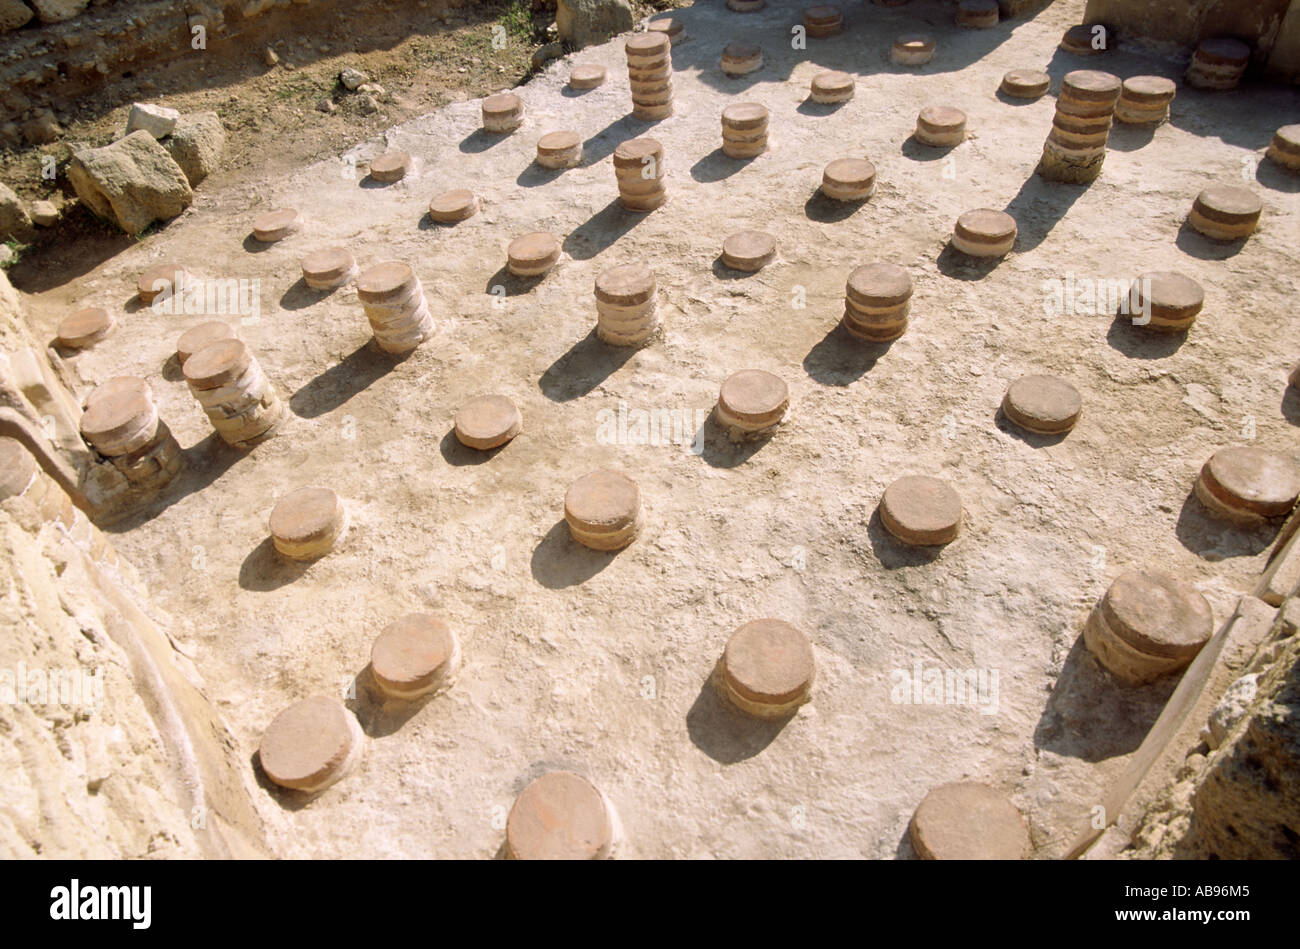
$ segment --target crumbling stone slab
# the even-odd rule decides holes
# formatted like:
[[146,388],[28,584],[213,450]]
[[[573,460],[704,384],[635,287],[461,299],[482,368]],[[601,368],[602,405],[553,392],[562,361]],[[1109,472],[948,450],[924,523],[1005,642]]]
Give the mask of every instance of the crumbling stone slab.
[[147,131],[139,130],[107,146],[75,151],[66,173],[79,197],[98,215],[116,224],[127,233],[137,234],[156,221],[171,219],[185,210],[192,202],[193,193],[186,175],[163,147]]

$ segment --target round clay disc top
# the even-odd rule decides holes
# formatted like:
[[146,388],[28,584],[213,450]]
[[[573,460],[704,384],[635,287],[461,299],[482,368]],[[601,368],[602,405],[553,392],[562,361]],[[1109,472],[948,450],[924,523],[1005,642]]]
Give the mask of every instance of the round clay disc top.
[[292,491],[277,502],[270,515],[269,522],[270,531],[275,538],[294,543],[305,543],[324,538],[334,533],[337,528],[342,506],[338,495],[331,489],[320,487],[302,487]]
[[1005,74],[1003,80],[1003,87],[1018,95],[1031,95],[1038,96],[1044,94],[1050,89],[1051,77],[1047,72],[1041,70],[1025,69],[1012,69]]
[[1262,201],[1254,191],[1243,187],[1227,185],[1211,186],[1200,193],[1196,200],[1197,207],[1209,216],[1230,219],[1249,219],[1259,216],[1262,211]]
[[616,148],[614,154],[614,165],[623,167],[632,166],[641,166],[646,158],[652,156],[657,160],[662,159],[663,149],[662,144],[654,139],[646,137],[640,137],[620,143]]
[[931,789],[917,808],[910,825],[910,835],[915,848],[924,858],[942,860],[1023,860],[1030,852],[1029,833],[1023,817],[1004,793],[982,784],[965,782],[946,785]]
[[400,180],[410,168],[412,163],[412,156],[406,151],[388,151],[374,158],[370,163],[370,174],[372,178],[381,181],[393,181]]
[[385,298],[393,297],[404,293],[412,287],[416,279],[413,270],[408,264],[398,261],[389,261],[374,265],[361,274],[355,282],[359,298],[365,302],[383,302]]
[[789,402],[789,392],[786,383],[779,377],[764,370],[740,370],[727,378],[721,386],[719,399],[731,414],[745,420],[764,422],[783,412]]
[[156,410],[148,395],[140,388],[123,386],[112,391],[100,394],[91,400],[80,421],[80,431],[93,442],[119,438],[140,428]]
[[86,398],[84,407],[87,411],[94,403],[100,399],[108,397],[114,393],[124,390],[138,391],[152,403],[153,399],[152,388],[144,378],[129,376],[118,376],[110,379],[96,387]]
[[577,89],[589,89],[599,87],[606,79],[606,68],[596,64],[579,64],[572,69],[569,82],[570,86]]
[[670,44],[670,39],[666,34],[658,31],[647,31],[629,37],[625,43],[625,51],[627,56],[631,58],[646,58],[667,54]]
[[510,115],[523,109],[522,101],[518,96],[511,93],[503,92],[489,96],[483,100],[482,107],[483,114],[502,115]]
[[508,853],[517,859],[596,859],[612,844],[614,828],[601,793],[584,778],[572,772],[554,771],[534,780],[519,794],[508,816],[506,830]]
[[513,260],[529,264],[539,264],[557,255],[560,249],[560,241],[553,235],[546,232],[533,232],[514,239],[508,246],[508,256]]
[[519,431],[522,421],[520,410],[508,397],[500,395],[487,395],[474,398],[462,406],[457,413],[454,424],[457,436],[461,442],[472,447],[490,448],[502,444]]
[[1243,64],[1249,60],[1251,53],[1251,47],[1239,40],[1231,38],[1211,38],[1203,41],[1197,46],[1197,52],[1203,58],[1222,63],[1235,64]]
[[934,42],[930,37],[920,34],[906,34],[894,40],[894,46],[908,52],[920,52],[934,49]]
[[846,92],[854,86],[854,78],[845,72],[831,70],[819,73],[813,79],[811,84],[814,91],[819,93],[836,94]]
[[733,633],[726,645],[723,658],[728,684],[742,697],[753,702],[772,705],[782,705],[792,701],[806,692],[815,674],[814,654],[809,640],[796,626],[778,619],[766,618],[748,622]]
[[426,614],[409,614],[388,624],[373,643],[371,655],[371,669],[379,679],[404,691],[413,691],[428,687],[444,670],[456,649],[455,637],[449,624],[441,618]]
[[105,308],[83,308],[66,317],[59,323],[56,334],[59,343],[69,348],[80,348],[92,344],[112,327],[113,321],[110,313]]
[[1014,236],[1017,232],[1017,225],[1015,219],[1005,212],[992,209],[976,209],[962,214],[958,219],[956,227],[963,237],[974,242],[996,244]]
[[263,735],[259,749],[259,759],[263,769],[272,780],[283,786],[305,788],[317,784],[345,762],[354,740],[346,709],[337,700],[322,696],[314,696],[289,707],[276,716]]
[[906,543],[925,545],[935,545],[949,543],[958,533],[962,517],[962,504],[958,494],[947,482],[928,476],[905,476],[893,482],[886,488],[881,501],[881,517],[887,528]]
[[183,333],[177,341],[176,350],[179,358],[183,364],[190,356],[211,344],[222,340],[236,338],[235,331],[231,325],[223,321],[207,321],[192,327]]
[[1127,78],[1123,82],[1123,91],[1125,98],[1130,98],[1137,101],[1152,100],[1162,100],[1166,98],[1171,98],[1176,94],[1177,84],[1168,78],[1158,76],[1145,75]]
[[1112,584],[1103,598],[1102,613],[1107,625],[1119,638],[1138,651],[1148,655],[1172,658],[1189,658],[1195,655],[1213,633],[1213,614],[1208,602],[1192,585],[1159,572],[1131,570],[1120,575]]
[[927,125],[937,129],[954,129],[965,124],[967,120],[966,114],[961,110],[946,106],[926,106],[919,114],[919,120]]
[[564,503],[566,519],[591,528],[617,530],[634,521],[640,509],[641,497],[638,485],[624,474],[607,469],[598,469],[574,481],[567,490]]
[[761,55],[761,49],[758,45],[742,42],[733,42],[725,46],[721,54],[723,59],[738,60],[749,60]]
[[884,307],[899,305],[911,298],[913,287],[911,276],[905,268],[890,263],[878,262],[858,267],[849,274],[845,293],[867,306]]
[[730,128],[741,130],[759,127],[767,123],[769,116],[769,111],[764,106],[754,103],[739,103],[726,106],[722,113],[722,123]]
[[1102,102],[1116,100],[1122,91],[1122,80],[1112,74],[1096,70],[1077,70],[1066,74],[1062,82],[1062,93],[1083,101],[1093,101]]
[[184,284],[187,274],[182,266],[174,264],[163,263],[150,267],[141,273],[137,281],[137,289],[142,298],[150,298],[162,292],[174,292],[177,287]]
[[831,161],[825,168],[824,173],[825,180],[848,187],[863,187],[876,177],[876,168],[869,160],[853,158],[842,158]]
[[1069,431],[1077,423],[1082,407],[1081,396],[1073,386],[1058,377],[1047,375],[1028,375],[1012,383],[1005,396],[1004,409],[1011,420],[1038,433],[1051,434]]
[[272,235],[293,227],[299,222],[299,212],[290,208],[272,210],[264,213],[255,218],[253,222],[253,230],[255,235],[266,234]]
[[301,259],[301,268],[305,276],[323,280],[336,279],[351,270],[355,263],[354,255],[345,248],[338,247],[312,252]]
[[1204,303],[1204,290],[1198,282],[1184,275],[1174,272],[1150,272],[1139,277],[1134,286],[1139,301],[1148,300],[1152,307],[1167,312],[1181,313],[1186,312],[1194,314],[1200,311]]
[[771,260],[776,251],[776,239],[769,234],[755,230],[743,230],[725,238],[723,245],[723,256],[738,264],[754,266],[760,266]]
[[1274,134],[1273,143],[1290,152],[1300,152],[1300,123],[1280,127]]
[[657,283],[655,275],[647,264],[640,262],[612,267],[601,272],[596,276],[594,291],[597,298],[607,303],[619,305],[634,305],[645,303],[655,294]]
[[196,389],[213,389],[233,382],[240,377],[251,364],[253,354],[240,339],[232,338],[212,343],[187,358],[182,370],[186,380]]
[[1206,485],[1215,495],[1225,499],[1230,506],[1244,507],[1265,517],[1276,517],[1289,513],[1300,493],[1300,469],[1288,456],[1252,446],[1236,446],[1219,450],[1206,462],[1202,476],[1207,477],[1210,483]]
[[570,150],[581,145],[582,141],[581,137],[577,132],[566,130],[547,133],[540,138],[537,144],[538,151],[542,153],[555,152],[562,152]]
[[474,214],[477,207],[477,199],[473,192],[468,189],[454,189],[445,192],[433,198],[430,203],[429,210],[430,216],[437,221],[445,222],[462,220]]
[[660,19],[652,21],[646,26],[648,30],[663,33],[674,39],[684,31],[684,24],[670,17],[665,17]]

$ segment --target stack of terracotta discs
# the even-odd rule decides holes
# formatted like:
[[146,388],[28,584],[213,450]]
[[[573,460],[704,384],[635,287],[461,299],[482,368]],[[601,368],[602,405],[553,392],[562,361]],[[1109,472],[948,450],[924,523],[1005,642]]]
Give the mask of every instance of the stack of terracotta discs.
[[213,343],[238,338],[235,328],[226,321],[219,320],[200,323],[185,331],[179,338],[176,345],[176,351],[179,364],[183,367],[190,356]]
[[479,206],[477,196],[468,189],[452,189],[436,196],[431,200],[428,211],[430,218],[437,223],[452,224],[465,220],[477,213]]
[[1005,212],[992,209],[977,209],[962,214],[956,223],[952,238],[952,247],[969,256],[981,258],[1003,258],[1014,246],[1019,228],[1014,218]]
[[1196,88],[1210,90],[1229,90],[1237,87],[1249,63],[1252,51],[1246,43],[1232,38],[1214,38],[1201,41],[1195,52],[1185,78],[1188,84]]
[[254,239],[262,243],[276,243],[301,229],[302,218],[297,210],[290,208],[283,208],[267,212],[254,219],[252,231]]
[[1031,841],[1024,817],[1003,792],[983,784],[963,782],[937,787],[928,792],[917,808],[909,824],[909,836],[914,849],[923,860],[1019,860],[1029,857]]
[[108,336],[116,325],[111,313],[104,308],[92,307],[78,310],[61,320],[56,331],[57,343],[69,349],[83,349],[91,347]]
[[810,98],[813,102],[821,104],[836,104],[848,101],[854,97],[855,83],[853,77],[843,72],[831,70],[816,74],[811,83]]
[[484,131],[497,134],[505,134],[513,131],[522,125],[524,117],[524,106],[520,97],[512,93],[502,92],[486,97],[482,103],[482,118]]
[[412,351],[434,334],[434,324],[419,280],[409,265],[398,261],[387,261],[371,267],[357,278],[356,288],[376,341],[380,348],[391,354],[404,354]]
[[522,431],[522,414],[512,400],[502,395],[488,395],[471,399],[458,410],[454,423],[454,430],[457,440],[465,447],[480,451],[490,451],[507,443]]
[[300,261],[304,281],[310,288],[320,290],[332,290],[349,282],[358,272],[356,261],[352,253],[344,247],[336,247],[310,253]]
[[547,133],[538,140],[536,151],[536,161],[538,165],[551,169],[559,169],[575,167],[581,163],[583,154],[583,143],[580,135],[573,131],[566,130]]
[[1013,98],[1032,100],[1038,100],[1050,90],[1051,78],[1047,72],[1040,70],[1014,69],[1007,72],[1003,77],[1000,88],[1004,94]]
[[1205,597],[1190,584],[1160,572],[1130,570],[1118,576],[1090,613],[1084,625],[1084,641],[1090,652],[1113,674],[1124,682],[1135,685],[1147,683],[1186,667],[1211,637],[1213,630],[1213,613]]
[[413,167],[413,157],[408,151],[392,150],[379,155],[370,162],[369,173],[372,180],[384,183],[391,183],[399,181],[405,177]]
[[661,32],[648,32],[634,35],[625,42],[634,117],[651,121],[667,118],[673,111],[672,69],[669,38]]
[[544,275],[558,262],[561,252],[561,244],[558,238],[547,232],[531,232],[511,241],[507,249],[507,265],[509,272],[518,277],[531,278]]
[[636,211],[648,211],[659,207],[667,201],[664,177],[664,159],[663,146],[654,139],[642,137],[626,141],[617,146],[613,155],[613,163],[617,181],[620,202],[625,209]]
[[335,783],[356,767],[364,753],[364,735],[355,717],[338,700],[323,696],[314,696],[294,704],[277,715],[264,732],[259,746],[258,757],[262,770],[271,781],[283,787],[309,794],[320,791]]
[[1279,453],[1251,446],[1238,446],[1219,450],[1203,466],[1194,487],[1195,494],[1210,512],[1216,516],[1246,527],[1260,526],[1270,519],[1284,517],[1291,512],[1300,493],[1300,469],[1292,459]]
[[960,110],[944,106],[929,106],[919,112],[914,138],[922,144],[934,147],[949,147],[957,145],[966,139],[966,114]]
[[787,718],[810,699],[815,676],[815,656],[807,636],[795,626],[780,619],[765,618],[748,622],[737,629],[728,640],[713,677],[714,684],[724,699],[746,714],[763,719]]
[[137,281],[137,293],[143,303],[150,304],[159,298],[165,298],[183,291],[185,284],[194,277],[183,266],[165,263],[152,266],[141,273]]
[[604,84],[606,77],[606,70],[604,66],[597,64],[580,64],[575,66],[570,73],[569,84],[570,88],[583,91],[593,89]]
[[664,17],[657,20],[652,21],[647,24],[647,31],[667,36],[672,46],[685,40],[686,36],[684,23],[671,17]]
[[285,408],[251,351],[239,339],[226,339],[211,343],[188,357],[182,370],[191,391],[218,433],[229,444],[238,448],[248,448],[272,436],[285,415]]
[[754,103],[740,103],[726,106],[722,113],[722,150],[728,157],[740,159],[754,158],[767,150],[769,113],[764,106]]
[[1154,125],[1168,120],[1170,106],[1176,94],[1176,84],[1167,78],[1156,76],[1137,76],[1124,80],[1120,97],[1114,112],[1115,119],[1125,124]]
[[891,49],[891,58],[896,64],[910,66],[927,64],[932,60],[935,52],[936,45],[934,40],[927,36],[919,34],[908,34],[898,37],[893,43]]
[[960,496],[946,481],[928,476],[905,476],[891,483],[884,492],[879,507],[880,521],[892,536],[907,544],[917,546],[935,546],[948,544],[958,536],[963,518],[963,510]]
[[1135,325],[1145,326],[1152,330],[1173,333],[1182,333],[1190,328],[1203,308],[1205,292],[1198,282],[1184,275],[1173,272],[1149,272],[1138,277],[1130,289],[1127,309]]
[[621,830],[616,812],[602,793],[584,777],[570,771],[554,771],[543,775],[527,785],[517,798],[507,817],[505,855],[512,860],[592,860],[613,858],[621,838]]
[[656,304],[656,277],[644,262],[617,266],[603,271],[596,277],[594,289],[597,313],[597,335],[603,342],[618,346],[642,345],[656,333],[660,325]]
[[375,683],[387,697],[402,700],[414,700],[445,690],[452,685],[460,664],[460,649],[458,639],[449,623],[440,617],[428,614],[409,614],[389,623],[372,644],[370,668]]
[[306,562],[322,557],[341,543],[346,533],[348,524],[347,510],[341,498],[332,489],[321,487],[303,487],[294,490],[277,501],[269,517],[269,527],[275,549],[287,559]]
[[567,490],[564,501],[564,515],[573,540],[593,550],[612,551],[625,547],[635,539],[643,525],[643,516],[640,491],[636,482],[621,473],[607,469],[598,469],[574,481]]
[[1269,159],[1291,172],[1300,172],[1300,124],[1283,126],[1275,132],[1266,154]]
[[805,9],[803,16],[803,21],[807,35],[816,38],[825,38],[839,33],[843,27],[843,17],[839,8],[831,5],[818,5]]
[[837,201],[852,202],[865,201],[874,193],[876,182],[876,170],[874,165],[865,159],[841,158],[830,162],[824,169],[821,191],[826,197]]
[[715,410],[717,422],[727,431],[730,440],[737,442],[752,441],[764,438],[772,434],[788,415],[790,401],[788,387],[780,377],[762,370],[741,370],[728,377],[721,386]]
[[1025,376],[1012,383],[1005,394],[1001,407],[1006,418],[1019,427],[1030,433],[1047,436],[1062,435],[1072,430],[1080,418],[1082,406],[1081,396],[1071,384],[1055,376],[1034,374]]
[[727,7],[732,10],[738,12],[754,12],[763,9],[766,4],[766,0],[727,0]]
[[720,68],[728,76],[743,76],[758,70],[763,65],[763,58],[761,48],[753,44],[734,42],[724,47],[720,59]]
[[179,445],[159,416],[147,381],[132,377],[122,377],[96,389],[88,401],[80,422],[81,433],[90,445],[117,468],[133,486],[149,490],[157,490],[166,484],[181,470],[183,459]]
[[1101,174],[1114,112],[1122,91],[1122,81],[1109,73],[1079,69],[1064,76],[1053,120],[1053,127],[1045,145],[1043,155],[1037,170],[1040,175],[1051,180],[1069,183],[1090,183]]
[[909,322],[910,300],[913,290],[911,277],[903,267],[887,263],[875,263],[856,268],[849,276],[846,286],[845,311],[842,320],[843,328],[855,337],[872,342],[889,342],[905,334]]
[[1214,240],[1227,241],[1243,239],[1251,235],[1257,229],[1262,213],[1262,202],[1258,195],[1248,188],[1237,186],[1213,186],[1202,191],[1196,198],[1188,218],[1188,223],[1198,232]]
[[960,26],[972,28],[988,28],[996,26],[999,22],[1000,10],[997,0],[960,0],[956,14],[956,23]]
[[753,230],[743,230],[727,237],[723,243],[721,258],[724,265],[732,269],[750,273],[759,271],[775,258],[777,246],[775,238],[764,232]]
[[1062,50],[1076,55],[1085,56],[1095,55],[1105,52],[1109,47],[1111,37],[1106,27],[1101,24],[1078,24],[1066,30],[1059,45]]

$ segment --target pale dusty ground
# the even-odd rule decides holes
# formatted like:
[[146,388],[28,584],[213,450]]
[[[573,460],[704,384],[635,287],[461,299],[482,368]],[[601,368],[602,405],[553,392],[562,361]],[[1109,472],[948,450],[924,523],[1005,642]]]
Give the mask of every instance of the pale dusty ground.
[[[295,413],[281,435],[244,458],[218,444],[168,358],[189,318],[129,311],[115,337],[74,361],[88,381],[128,371],[149,376],[190,463],[184,479],[115,538],[195,648],[210,691],[252,760],[262,728],[284,705],[315,692],[342,693],[383,624],[407,610],[437,610],[458,625],[466,661],[455,689],[412,712],[378,709],[363,687],[354,705],[372,737],[362,769],[302,809],[260,787],[257,792],[275,850],[286,856],[490,856],[499,850],[505,811],[527,780],[555,766],[588,773],[620,810],[631,857],[907,856],[906,821],[930,786],[969,777],[1008,786],[1028,813],[1041,854],[1058,854],[1155,717],[1173,683],[1132,690],[1112,683],[1083,650],[1080,632],[1088,607],[1122,569],[1155,565],[1195,580],[1223,619],[1260,568],[1268,535],[1223,531],[1187,499],[1196,470],[1214,449],[1246,440],[1293,453],[1300,407],[1282,397],[1300,333],[1293,323],[1300,184],[1262,165],[1263,229],[1241,248],[1212,246],[1179,228],[1195,193],[1212,181],[1238,181],[1297,103],[1295,91],[1259,86],[1216,97],[1180,89],[1173,123],[1149,134],[1117,129],[1102,180],[1087,190],[1033,178],[1054,102],[1001,102],[995,90],[1006,69],[1048,63],[1055,78],[1078,66],[1178,76],[1180,62],[1129,49],[1083,63],[1054,49],[1083,3],[1061,1],[1036,18],[974,33],[950,26],[950,7],[920,0],[897,10],[854,4],[845,35],[789,49],[790,4],[743,16],[712,2],[678,12],[692,36],[673,51],[679,113],[651,131],[666,147],[671,203],[647,217],[617,211],[610,152],[650,126],[631,120],[621,42],[581,52],[522,89],[530,121],[506,141],[476,135],[478,102],[462,102],[389,132],[388,141],[421,157],[419,176],[383,190],[343,177],[338,161],[199,197],[182,221],[32,304],[44,328],[75,304],[128,305],[137,271],[166,255],[215,276],[261,278],[263,321],[243,331]],[[736,453],[711,433],[702,457],[675,447],[597,444],[598,412],[619,407],[708,410],[728,372],[767,367],[790,383],[793,415],[770,444]],[[814,639],[820,671],[814,701],[781,730],[754,726],[721,709],[703,685],[731,629],[764,614],[793,620]],[[297,281],[300,255],[341,241],[366,265],[394,256],[413,262],[443,326],[439,336],[399,364],[374,352],[353,290],[318,298]],[[1103,316],[1044,317],[1043,280],[1129,278],[1146,269],[1181,269],[1207,286],[1207,308],[1184,345],[1148,344]],[[566,484],[597,465],[617,466],[640,480],[649,519],[644,537],[616,557],[575,549],[558,523]],[[884,539],[873,511],[885,484],[904,473],[938,473],[955,483],[967,507],[966,535],[929,562]],[[274,499],[304,482],[331,485],[349,499],[354,526],[343,548],[301,573],[275,564],[264,527]],[[884,353],[846,344],[835,334],[848,270],[877,258],[906,265],[916,281],[911,331]],[[657,270],[667,338],[636,354],[612,353],[593,342],[595,272],[640,256]],[[994,423],[1005,385],[1032,370],[1068,376],[1085,396],[1084,420],[1063,442],[1026,441]],[[916,663],[999,671],[999,712],[891,703],[891,672]],[[446,439],[457,405],[491,390],[510,394],[523,409],[525,434],[479,465]],[[983,207],[1010,207],[1021,225],[1018,250],[996,269],[963,267],[944,246],[956,216]],[[810,199],[826,162],[843,155],[870,156],[880,171],[876,197],[838,221]],[[746,165],[717,154],[721,107],[745,98],[771,108],[774,151]],[[501,277],[508,240],[534,228],[562,235],[566,257],[531,290]],[[723,235],[746,226],[777,234],[781,260],[752,278],[713,269]],[[907,141],[919,108],[948,102],[969,112],[972,141],[937,157]],[[529,166],[539,134],[568,126],[588,136],[586,165],[559,174]],[[310,218],[304,233],[254,254],[244,242],[253,212],[288,203]],[[478,190],[483,213],[450,230],[421,217],[429,196],[456,185]],[[802,104],[811,77],[823,66],[859,73],[858,97],[837,111]],[[936,62],[917,71],[888,64],[889,39],[920,27],[939,38]],[[734,37],[761,42],[768,64],[749,81],[722,77],[717,54]],[[580,97],[562,85],[573,61],[604,62],[610,82]],[[510,292],[500,309],[487,289],[501,282]]]

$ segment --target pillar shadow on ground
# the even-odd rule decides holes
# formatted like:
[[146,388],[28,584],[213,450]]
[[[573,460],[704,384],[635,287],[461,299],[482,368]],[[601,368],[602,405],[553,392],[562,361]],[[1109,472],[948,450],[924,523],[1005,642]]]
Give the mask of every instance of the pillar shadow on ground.
[[535,580],[547,589],[558,590],[582,584],[606,568],[622,551],[603,552],[590,549],[572,539],[567,523],[563,518],[553,525],[534,550],[530,562],[531,573]]
[[394,734],[436,698],[436,694],[430,694],[413,699],[393,699],[384,694],[374,682],[371,665],[367,664],[353,679],[351,693],[354,697],[345,700],[344,704],[355,715],[364,734],[371,738],[383,738]]
[[214,430],[189,449],[181,449],[182,468],[175,478],[156,495],[127,516],[104,527],[104,531],[110,533],[126,533],[148,522],[180,500],[205,488],[213,483],[248,453],[229,446]]
[[734,764],[756,756],[769,746],[796,714],[797,710],[777,719],[767,720],[751,717],[734,708],[719,695],[711,679],[704,683],[686,716],[687,732],[692,743],[711,759],[723,764]]
[[808,375],[821,384],[840,387],[851,385],[872,369],[892,346],[893,342],[873,343],[859,340],[842,327],[842,323],[838,323],[808,352],[803,361],[803,368]]
[[805,213],[809,220],[820,223],[837,223],[845,220],[852,216],[861,208],[868,203],[869,199],[865,199],[857,201],[841,201],[828,198],[818,187],[807,200],[804,207]]
[[1175,527],[1175,534],[1184,548],[1202,558],[1215,561],[1237,557],[1253,557],[1267,549],[1272,543],[1279,529],[1278,523],[1270,523],[1254,528],[1237,525],[1212,515],[1196,496],[1194,491],[1190,489],[1180,510]]
[[1014,250],[1023,252],[1037,248],[1069,211],[1074,204],[1088,189],[1086,185],[1077,185],[1050,181],[1043,178],[1035,172],[1023,183],[1018,193],[1003,210],[1017,222],[1017,238]]
[[503,293],[506,297],[518,296],[528,293],[542,282],[545,278],[545,274],[527,277],[523,277],[513,274],[509,269],[508,265],[504,265],[487,280],[484,290],[485,293],[499,295]]
[[444,435],[439,444],[440,452],[444,460],[449,464],[456,467],[481,465],[489,461],[504,450],[511,442],[493,449],[481,450],[470,448],[461,443],[456,435],[454,426]]
[[1069,432],[1050,435],[1038,434],[1021,428],[1009,419],[1000,405],[994,414],[994,424],[997,429],[1007,435],[1017,439],[1030,447],[1035,449],[1049,447],[1059,444],[1068,437]]
[[699,447],[699,454],[710,467],[725,469],[735,468],[745,463],[770,442],[775,433],[750,441],[734,442],[721,424],[717,421],[716,413],[711,413],[697,433],[692,444]]
[[544,371],[538,382],[539,388],[553,402],[566,402],[587,395],[619,369],[638,351],[636,347],[615,347],[600,341],[594,328]]
[[282,295],[279,302],[280,308],[288,310],[301,310],[316,304],[326,299],[334,293],[338,288],[328,289],[315,289],[308,286],[304,278],[300,276]]
[[567,169],[563,168],[547,168],[533,161],[529,163],[517,177],[515,182],[520,186],[526,188],[538,187],[550,183],[559,179]]
[[1107,148],[1122,152],[1134,152],[1150,144],[1153,140],[1159,125],[1137,125],[1115,122],[1110,132],[1107,144]]
[[1116,316],[1111,323],[1106,336],[1107,342],[1112,348],[1130,358],[1149,360],[1166,358],[1176,353],[1187,340],[1187,332],[1167,333],[1134,326],[1130,316],[1121,314]]
[[1275,191],[1291,194],[1300,193],[1300,174],[1289,172],[1283,169],[1270,159],[1265,158],[1260,160],[1256,168],[1256,181],[1262,186]]
[[1293,425],[1300,425],[1300,389],[1293,385],[1288,384],[1285,390],[1281,401],[1280,410],[1284,418]]
[[1238,254],[1246,245],[1250,238],[1243,238],[1230,241],[1221,241],[1208,238],[1197,231],[1185,219],[1178,231],[1175,243],[1179,249],[1190,256],[1209,261],[1228,259]]
[[1037,724],[1033,736],[1034,747],[1059,755],[1093,763],[1129,754],[1137,749],[1160,714],[1179,681],[1180,675],[1170,675],[1146,685],[1131,686],[1112,676],[1092,655],[1080,634],[1073,644]]
[[904,157],[920,162],[929,162],[943,159],[960,146],[961,142],[957,145],[941,146],[932,146],[921,143],[913,133],[903,143],[900,150]]
[[462,153],[471,154],[481,153],[508,139],[511,134],[502,134],[490,133],[481,128],[477,128],[462,140],[459,144],[459,149]]
[[893,536],[884,526],[877,507],[872,513],[868,523],[868,537],[874,554],[883,567],[889,570],[905,567],[926,565],[935,562],[943,553],[949,545],[927,546],[915,546],[904,543]]
[[293,561],[280,555],[275,549],[273,539],[267,536],[247,555],[241,565],[238,577],[239,587],[250,592],[271,592],[298,580],[309,570],[313,562]]
[[689,171],[695,181],[702,183],[714,183],[724,180],[742,169],[754,159],[737,159],[727,156],[719,146],[696,161]]
[[589,260],[607,249],[653,212],[635,212],[624,209],[616,196],[603,208],[565,237],[562,244],[563,250],[576,260]]
[[314,419],[337,409],[390,371],[402,361],[403,357],[387,354],[378,349],[372,340],[368,340],[340,362],[330,367],[305,384],[289,397],[289,406],[295,415],[305,419]]

